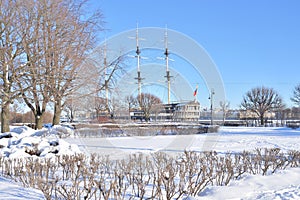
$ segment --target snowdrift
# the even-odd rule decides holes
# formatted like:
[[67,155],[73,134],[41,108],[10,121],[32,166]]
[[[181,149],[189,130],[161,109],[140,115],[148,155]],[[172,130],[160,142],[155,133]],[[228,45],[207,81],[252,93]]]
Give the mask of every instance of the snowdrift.
[[81,153],[77,145],[68,143],[60,138],[73,134],[73,130],[68,127],[59,126],[55,126],[52,128],[44,128],[41,130],[36,131],[26,126],[12,128],[10,132],[0,134],[0,154],[2,157],[17,158],[34,156],[47,158],[52,157],[56,155],[71,155]]

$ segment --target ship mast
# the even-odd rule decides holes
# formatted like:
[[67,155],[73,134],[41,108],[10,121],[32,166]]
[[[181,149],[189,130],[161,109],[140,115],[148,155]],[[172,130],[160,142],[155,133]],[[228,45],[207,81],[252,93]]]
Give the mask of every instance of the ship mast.
[[135,78],[138,82],[138,91],[139,101],[141,101],[141,88],[142,80],[143,78],[141,77],[140,66],[140,57],[141,59],[140,54],[141,52],[139,48],[139,37],[138,26],[137,24],[136,35],[136,50],[137,66],[137,77]]
[[109,96],[108,81],[109,81],[107,75],[108,77],[107,70],[108,66],[107,65],[107,46],[106,41],[105,41],[103,53],[104,61],[103,59],[104,70],[104,74],[105,80],[104,84],[105,88],[105,101],[106,99],[105,107],[107,112],[109,113]]
[[166,27],[164,39],[165,47],[165,52],[164,52],[166,64],[166,75],[165,77],[167,78],[168,92],[168,104],[170,104],[171,88],[170,78],[173,76],[170,76],[169,65],[169,58],[168,43],[168,36],[167,29]]

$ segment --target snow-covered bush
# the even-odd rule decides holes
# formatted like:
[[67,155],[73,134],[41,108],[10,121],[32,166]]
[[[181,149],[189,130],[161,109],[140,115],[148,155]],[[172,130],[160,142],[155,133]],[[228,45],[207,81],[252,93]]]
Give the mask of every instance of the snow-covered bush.
[[43,157],[52,157],[56,155],[72,154],[81,153],[77,145],[69,144],[60,138],[73,134],[73,129],[68,127],[58,126],[50,127],[39,130],[34,130],[26,126],[22,126],[20,127],[14,127],[11,132],[5,133],[0,134],[0,155],[5,157],[16,158],[28,157],[32,156]]
[[[232,179],[239,179],[245,174],[255,174],[266,175],[290,167],[300,167],[300,151],[289,151],[286,155],[276,148],[272,149],[257,149],[252,152],[246,151],[239,153],[231,153],[219,154],[213,151],[205,152],[197,152],[187,151],[177,157],[174,157],[164,153],[158,152],[151,155],[137,154],[130,155],[128,159],[116,160],[112,160],[107,156],[103,157],[99,155],[93,154],[89,156],[83,154],[63,155],[57,155],[50,158],[33,156],[21,158],[16,158],[0,157],[0,170],[3,176],[8,176],[22,183],[26,186],[34,187],[40,189],[44,194],[47,199],[126,199],[134,198],[143,199],[176,199],[197,196],[209,185],[227,185]],[[49,145],[56,147],[60,145],[53,140]]]

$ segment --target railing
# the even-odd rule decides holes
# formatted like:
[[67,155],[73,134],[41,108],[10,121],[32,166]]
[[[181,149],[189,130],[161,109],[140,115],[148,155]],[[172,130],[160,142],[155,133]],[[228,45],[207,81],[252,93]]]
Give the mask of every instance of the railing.
[[286,122],[286,126],[294,129],[299,128],[300,128],[300,120],[291,120]]

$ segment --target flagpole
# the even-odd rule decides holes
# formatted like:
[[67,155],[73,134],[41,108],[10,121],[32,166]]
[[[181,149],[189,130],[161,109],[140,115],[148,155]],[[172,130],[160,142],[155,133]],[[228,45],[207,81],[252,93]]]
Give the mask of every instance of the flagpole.
[[196,103],[197,99],[197,95],[198,89],[198,85],[197,85],[195,90],[194,93],[194,100]]

